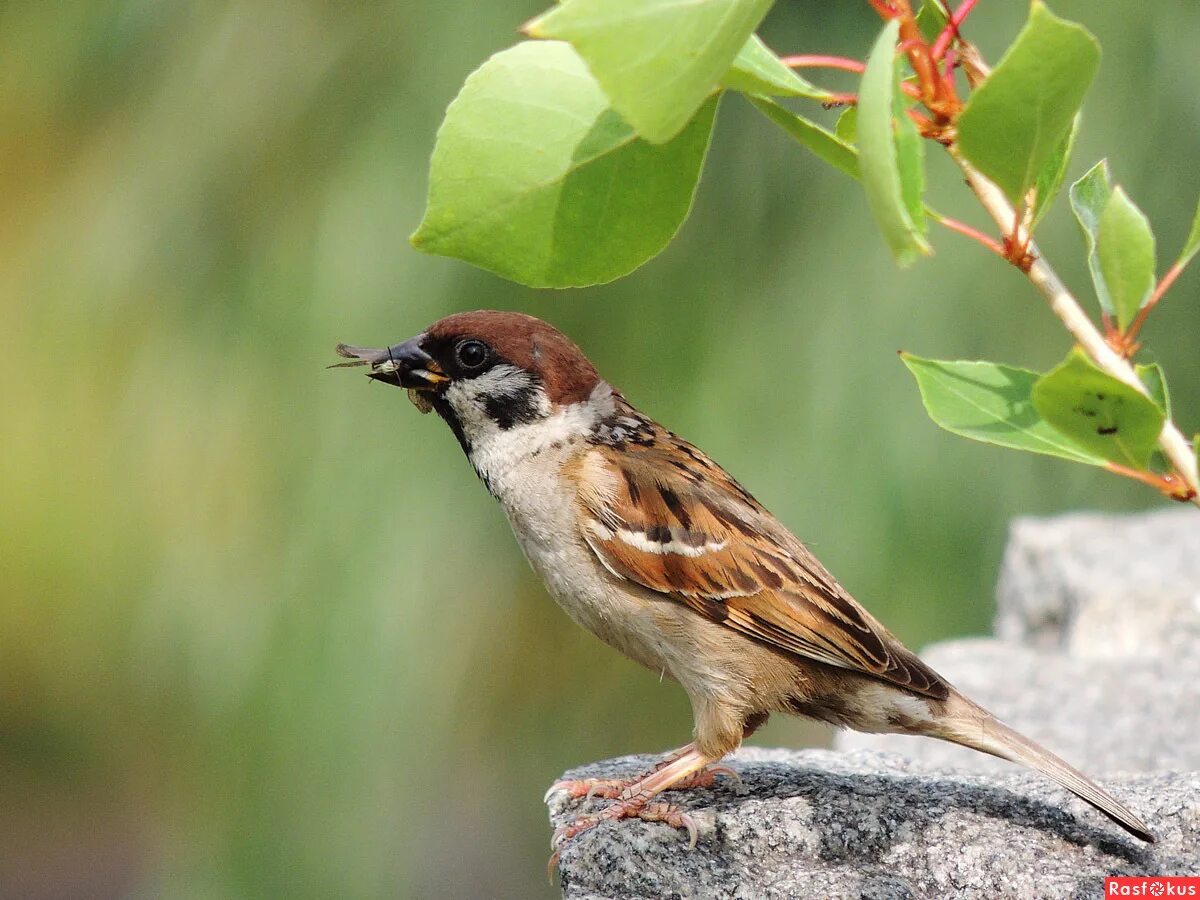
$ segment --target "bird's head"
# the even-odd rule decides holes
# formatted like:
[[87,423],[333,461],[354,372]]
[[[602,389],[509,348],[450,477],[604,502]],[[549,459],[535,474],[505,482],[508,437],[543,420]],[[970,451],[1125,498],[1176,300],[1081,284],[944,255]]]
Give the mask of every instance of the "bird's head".
[[[369,378],[408,389],[414,403],[423,413],[434,409],[448,422],[467,451],[500,432],[554,418],[561,419],[569,409],[587,412],[589,403],[607,401],[606,390],[596,391],[603,383],[590,361],[570,339],[542,320],[516,312],[478,311],[447,316],[409,340],[380,350],[338,344],[337,353],[352,361],[338,365],[370,365]],[[573,416],[581,421],[594,416]]]

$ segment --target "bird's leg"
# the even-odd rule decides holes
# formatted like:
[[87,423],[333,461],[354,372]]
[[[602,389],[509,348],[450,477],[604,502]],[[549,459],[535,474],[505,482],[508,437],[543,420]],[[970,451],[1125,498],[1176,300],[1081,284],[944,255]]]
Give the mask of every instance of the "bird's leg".
[[660,802],[651,802],[659,793],[677,786],[703,773],[708,766],[718,760],[703,753],[692,744],[684,748],[673,758],[623,789],[614,804],[595,814],[580,816],[555,830],[552,840],[553,853],[547,868],[552,871],[557,862],[561,848],[565,842],[603,822],[635,817],[650,821],[660,822],[688,831],[690,848],[694,848],[698,835],[696,823],[690,815],[674,805]]
[[[562,792],[572,799],[599,797],[606,799],[617,799],[625,789],[646,777],[657,772],[695,749],[694,743],[690,743],[670,753],[644,774],[622,779],[568,779],[555,782],[546,793],[543,801],[547,801],[554,793]],[[707,788],[716,784],[716,775],[724,775],[740,782],[740,776],[730,767],[713,765],[707,767],[672,785],[669,789],[676,790]]]

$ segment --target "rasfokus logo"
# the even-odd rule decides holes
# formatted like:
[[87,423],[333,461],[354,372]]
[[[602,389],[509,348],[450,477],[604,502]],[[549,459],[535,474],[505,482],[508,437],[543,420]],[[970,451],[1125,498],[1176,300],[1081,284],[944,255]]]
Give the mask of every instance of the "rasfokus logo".
[[1188,897],[1200,898],[1200,877],[1137,876],[1139,877],[1106,877],[1104,897],[1136,897],[1159,898]]

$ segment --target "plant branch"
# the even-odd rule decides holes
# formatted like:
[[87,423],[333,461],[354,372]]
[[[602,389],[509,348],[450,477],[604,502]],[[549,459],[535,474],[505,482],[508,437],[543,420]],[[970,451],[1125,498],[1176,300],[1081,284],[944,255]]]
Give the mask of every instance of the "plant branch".
[[952,42],[959,34],[959,28],[965,20],[977,2],[977,0],[965,0],[951,16],[947,24],[934,43],[931,49],[931,55],[936,60],[940,60],[946,53]]
[[1002,258],[1007,260],[1008,254],[1006,248],[999,242],[975,228],[960,221],[940,214],[926,206],[926,214],[935,221],[947,228],[974,240]]
[[1136,337],[1150,312],[1183,271],[1185,267],[1185,263],[1176,263],[1166,272],[1145,304],[1139,311],[1124,336],[1131,344]]
[[829,55],[793,55],[782,57],[781,61],[790,68],[826,68],[837,69],[862,74],[865,70],[865,63],[851,58]]
[[[865,71],[865,64],[860,61],[845,57],[825,55],[793,55],[780,58],[782,62],[790,68],[827,68],[861,74]],[[906,93],[916,99],[920,99],[920,90],[915,84],[904,82],[900,85]],[[854,98],[854,94],[834,94],[836,103],[853,103],[857,100],[846,100],[847,97]]]
[[[1040,254],[1025,227],[1019,225],[1009,241],[1027,249],[1032,261],[1025,273],[1033,285],[1043,296],[1053,312],[1098,368],[1148,397],[1149,391],[1137,376],[1131,364],[1108,345],[1099,331],[1047,261]],[[1200,507],[1200,477],[1192,447],[1174,423],[1168,418],[1164,423],[1158,439],[1159,448],[1184,484],[1178,496],[1190,495],[1190,501]],[[1002,230],[1007,231],[1017,219],[1017,213],[999,188],[977,170],[954,148],[950,148],[950,153],[963,172],[970,187],[988,213]]]

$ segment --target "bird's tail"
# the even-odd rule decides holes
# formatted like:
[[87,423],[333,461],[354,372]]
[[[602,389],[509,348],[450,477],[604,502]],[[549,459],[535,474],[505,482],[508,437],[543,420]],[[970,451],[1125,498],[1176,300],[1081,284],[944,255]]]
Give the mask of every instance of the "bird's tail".
[[981,707],[957,693],[952,693],[947,703],[949,716],[939,721],[936,737],[1027,766],[1047,776],[1088,803],[1137,838],[1152,843],[1157,839],[1142,820],[1107,792],[1060,758],[1001,722]]

